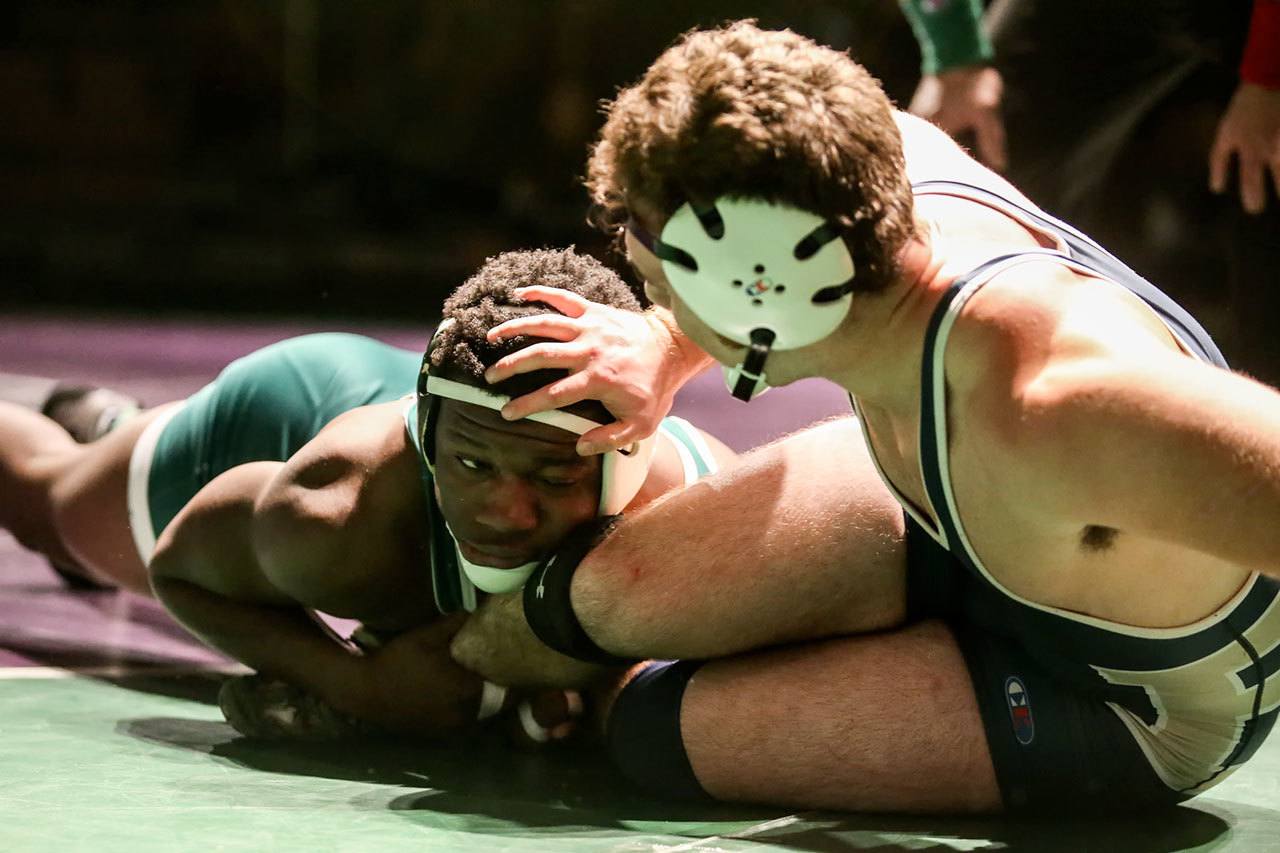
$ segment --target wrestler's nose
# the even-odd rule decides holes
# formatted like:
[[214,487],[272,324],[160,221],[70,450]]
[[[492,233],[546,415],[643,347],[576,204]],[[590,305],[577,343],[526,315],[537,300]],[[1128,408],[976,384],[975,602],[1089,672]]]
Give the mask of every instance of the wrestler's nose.
[[504,533],[529,532],[537,527],[539,515],[537,494],[532,484],[523,478],[514,476],[501,476],[492,481],[487,489],[481,511],[476,518],[478,522],[495,531]]

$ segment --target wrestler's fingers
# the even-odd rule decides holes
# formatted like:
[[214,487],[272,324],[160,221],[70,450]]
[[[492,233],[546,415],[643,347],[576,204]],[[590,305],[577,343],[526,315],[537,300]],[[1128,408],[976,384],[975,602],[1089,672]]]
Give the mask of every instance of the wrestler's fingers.
[[581,331],[581,326],[573,319],[560,314],[541,314],[525,317],[521,317],[506,321],[490,329],[486,335],[488,341],[494,342],[522,335],[543,337],[561,341],[568,341],[577,337]]
[[580,436],[575,449],[579,455],[588,456],[603,453],[630,445],[644,437],[639,423],[628,421],[615,421],[615,422],[595,428]]
[[536,344],[504,357],[493,364],[485,371],[485,380],[491,383],[500,382],[514,375],[550,368],[574,371],[584,368],[589,360],[587,354],[579,348],[548,344]]
[[515,289],[514,294],[524,302],[539,301],[547,304],[569,317],[575,318],[583,315],[589,308],[590,302],[578,294],[565,290],[539,285],[531,285]]
[[1007,163],[1006,141],[1003,123],[998,114],[992,113],[976,123],[975,129],[976,143],[982,161],[996,171],[1002,172],[1006,169]]
[[1239,190],[1242,207],[1250,214],[1258,214],[1262,212],[1265,206],[1265,196],[1263,172],[1264,168],[1262,162],[1242,151],[1239,160],[1238,178],[1240,186]]
[[1210,151],[1209,158],[1210,186],[1211,192],[1222,194],[1227,188],[1227,176],[1232,153],[1230,146],[1226,142],[1220,134],[1215,139]]
[[506,404],[501,411],[502,417],[508,420],[518,420],[537,412],[548,411],[561,408],[588,398],[590,394],[590,378],[583,373],[579,372],[563,378],[523,396],[515,398]]
[[541,692],[520,702],[511,718],[510,731],[513,742],[525,748],[535,748],[551,743],[564,740],[572,734],[583,711],[583,704],[580,694],[572,690],[553,690]]

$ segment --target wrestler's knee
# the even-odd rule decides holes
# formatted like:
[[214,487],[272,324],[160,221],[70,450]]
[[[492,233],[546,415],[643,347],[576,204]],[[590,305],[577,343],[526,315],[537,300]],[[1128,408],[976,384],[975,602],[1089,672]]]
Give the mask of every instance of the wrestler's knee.
[[606,725],[606,741],[609,754],[620,772],[636,785],[654,794],[685,799],[708,799],[708,795],[694,774],[683,741],[680,725],[681,704],[688,683],[703,661],[654,661],[633,672],[631,678],[614,699]]

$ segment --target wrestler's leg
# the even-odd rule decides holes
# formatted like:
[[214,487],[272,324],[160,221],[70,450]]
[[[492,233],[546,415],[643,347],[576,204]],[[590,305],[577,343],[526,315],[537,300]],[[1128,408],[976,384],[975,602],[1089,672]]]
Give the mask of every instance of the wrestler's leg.
[[[623,772],[641,784],[678,794],[697,787],[719,800],[859,811],[970,813],[1001,811],[1001,797],[970,675],[953,635],[941,622],[929,621],[890,633],[812,643],[709,662],[696,669],[681,698],[641,709],[647,720],[629,728],[651,731],[617,731],[624,704],[635,700],[625,691],[614,707],[609,736],[611,753]],[[670,753],[679,751],[676,728],[694,778],[682,783]],[[667,733],[652,727],[664,708],[679,715]]]
[[745,455],[737,464],[621,519],[614,532],[587,556],[575,574],[572,590],[573,608],[598,645],[622,655],[630,650],[656,658],[706,658],[723,656],[778,643],[881,629],[901,623],[905,610],[905,560],[903,511],[879,480],[856,420],[842,419],[821,424]]
[[0,525],[9,530],[23,545],[56,560],[81,566],[96,579],[143,593],[149,592],[145,570],[137,553],[129,527],[126,498],[130,455],[140,433],[167,406],[143,412],[95,443],[80,445],[60,426],[48,418],[12,404],[0,403],[0,492],[6,496],[0,503]]
[[79,443],[89,443],[100,438],[135,415],[145,407],[135,398],[104,387],[72,383],[61,380],[38,376],[0,372],[0,401],[16,404],[49,417],[69,433]]

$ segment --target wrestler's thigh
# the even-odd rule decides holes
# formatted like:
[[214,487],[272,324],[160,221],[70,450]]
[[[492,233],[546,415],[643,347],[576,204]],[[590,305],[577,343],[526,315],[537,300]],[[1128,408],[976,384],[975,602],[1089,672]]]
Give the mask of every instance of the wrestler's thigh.
[[951,632],[941,622],[929,621],[889,633],[812,643],[709,663],[694,674],[681,705],[681,732],[692,768],[703,788],[717,799],[863,811],[920,812],[993,812],[1001,809],[1001,798],[967,667]]
[[824,423],[747,454],[733,465],[630,516],[585,560],[573,582],[573,607],[599,644],[624,648],[640,643],[655,658],[715,658],[783,642],[883,629],[901,623],[905,614],[906,560],[903,511],[878,478],[856,421],[849,418]]
[[130,459],[139,436],[155,418],[179,403],[173,403],[144,412],[89,446],[57,477],[51,492],[54,517],[61,540],[80,565],[98,579],[149,595],[146,572],[130,530],[127,499]]

